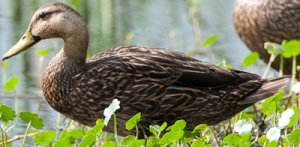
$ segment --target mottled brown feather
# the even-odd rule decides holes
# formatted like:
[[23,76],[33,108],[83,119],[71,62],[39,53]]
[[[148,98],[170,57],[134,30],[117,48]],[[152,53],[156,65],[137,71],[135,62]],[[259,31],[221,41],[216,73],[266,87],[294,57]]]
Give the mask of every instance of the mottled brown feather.
[[[233,12],[233,20],[235,28],[238,34],[241,39],[247,46],[247,47],[253,51],[257,51],[265,62],[269,61],[270,56],[264,48],[264,42],[273,42],[281,44],[283,40],[300,39],[300,0],[237,0]],[[285,59],[284,66],[284,73],[289,75],[292,71],[292,61],[289,59]],[[275,61],[272,65],[272,67],[278,70],[280,65],[280,60],[278,56]],[[300,57],[297,58],[297,63],[300,63]]]

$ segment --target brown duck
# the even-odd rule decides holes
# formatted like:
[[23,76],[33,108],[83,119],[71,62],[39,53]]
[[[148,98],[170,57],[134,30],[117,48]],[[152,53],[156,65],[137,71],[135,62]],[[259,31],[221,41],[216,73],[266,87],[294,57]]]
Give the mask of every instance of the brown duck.
[[[133,134],[135,132],[129,132],[125,130],[125,122],[135,114],[141,111],[142,115],[142,121],[138,127],[148,134],[147,128],[152,124],[159,124],[166,122],[170,124],[179,119],[184,119],[187,123],[187,127],[190,129],[201,123],[212,125],[216,124],[231,117],[256,102],[272,95],[280,89],[286,82],[286,78],[281,78],[270,80],[262,80],[259,76],[254,74],[236,70],[226,69],[200,61],[170,50],[137,46],[123,46],[112,48],[97,54],[86,60],[86,56],[88,45],[88,33],[86,25],[80,15],[70,7],[62,3],[55,2],[46,5],[38,9],[34,14],[28,29],[18,43],[11,48],[3,57],[3,61],[19,53],[32,46],[41,40],[51,38],[61,38],[65,41],[62,48],[52,60],[43,76],[42,87],[44,95],[49,105],[59,112],[72,119],[88,126],[93,126],[98,118],[103,118],[103,110],[111,103],[113,99],[118,99],[121,103],[120,108],[117,112],[118,129],[118,134],[123,135]],[[110,132],[114,129],[111,121],[105,130]]]
[[[233,13],[233,20],[235,28],[242,41],[247,45],[247,47],[253,51],[257,51],[265,62],[269,61],[270,56],[264,48],[264,42],[273,42],[281,44],[282,40],[300,39],[300,0],[236,0],[236,2]],[[283,72],[286,74],[290,74],[292,71],[292,60],[285,59]],[[280,60],[278,56],[272,65],[272,67],[278,70],[280,65]],[[297,58],[297,63],[300,63],[300,57]]]

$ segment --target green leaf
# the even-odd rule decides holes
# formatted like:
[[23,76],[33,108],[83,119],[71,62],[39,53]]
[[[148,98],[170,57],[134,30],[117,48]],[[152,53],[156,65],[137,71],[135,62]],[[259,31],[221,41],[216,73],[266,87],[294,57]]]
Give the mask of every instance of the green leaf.
[[96,121],[96,125],[86,132],[86,133],[83,137],[83,139],[81,143],[80,142],[80,147],[83,147],[90,146],[95,142],[96,138],[96,136],[100,136],[102,134],[102,130],[104,127],[104,123],[103,119],[99,119]]
[[219,67],[228,68],[226,69],[231,69],[233,66],[229,64],[227,64],[226,60],[223,59],[221,63],[218,64]]
[[265,142],[268,141],[266,137],[266,135],[262,135],[258,140],[258,142],[260,146],[264,146]]
[[81,129],[73,129],[75,130],[68,131],[67,136],[67,138],[81,139],[84,135],[84,131]]
[[252,65],[256,62],[259,57],[259,54],[257,52],[253,52],[251,53],[247,56],[246,57],[243,61],[242,63],[244,67],[248,67]]
[[283,53],[283,47],[279,44],[270,42],[266,42],[264,45],[264,47],[270,55],[271,54],[272,54],[276,56]]
[[147,142],[146,146],[149,147],[159,147],[159,139],[152,136],[150,136],[147,141]]
[[132,147],[141,146],[145,144],[145,140],[139,140],[134,137],[136,136],[128,135],[130,136],[126,136],[121,142],[121,145],[124,146]]
[[287,136],[290,143],[296,146],[298,146],[300,142],[300,128],[299,127],[295,129],[291,132],[292,133]]
[[204,147],[205,146],[205,142],[201,139],[197,139],[196,141],[191,144],[191,147]]
[[262,104],[262,106],[261,111],[262,111],[264,115],[268,116],[272,114],[277,110],[281,109],[280,102],[284,96],[284,92],[285,91],[281,90],[280,91],[276,93],[272,96],[269,98],[265,99],[265,100]]
[[141,113],[140,112],[138,113],[131,118],[126,122],[126,129],[128,130],[132,130],[137,124],[141,119]]
[[202,47],[210,46],[214,44],[215,44],[218,39],[218,36],[217,35],[213,35],[211,36],[205,40],[202,44]]
[[183,136],[182,139],[181,143],[183,144],[187,144],[188,143],[192,140],[193,140],[195,136],[192,132],[188,131],[185,131]]
[[54,143],[54,147],[66,146],[70,146],[70,142],[68,138],[67,137],[68,132],[65,128],[65,130],[63,130],[59,137],[59,139]]
[[247,113],[247,109],[241,112],[243,113],[240,113],[240,119],[251,120],[253,116],[254,117],[255,117],[255,113],[251,113],[255,110],[252,109],[252,107],[248,107],[248,111],[249,110]]
[[44,57],[48,55],[49,53],[50,52],[46,49],[41,49],[37,51],[36,54],[41,57]]
[[240,141],[241,137],[241,136],[236,133],[234,133],[227,135],[224,139],[222,145],[239,146]]
[[9,92],[13,91],[19,82],[19,78],[17,77],[11,77],[6,83],[4,87],[4,91]]
[[20,118],[24,121],[28,123],[31,122],[31,126],[37,129],[42,129],[44,127],[44,123],[42,118],[37,114],[29,112],[21,112],[20,114]]
[[159,144],[163,145],[167,145],[171,143],[173,143],[177,141],[183,137],[184,133],[184,131],[180,130],[178,131],[172,131],[168,132],[160,139]]
[[4,105],[0,104],[0,120],[7,123],[8,122],[14,119],[16,114],[16,113],[11,107]]
[[262,104],[261,112],[265,115],[268,116],[272,114],[276,111],[276,101],[272,101],[274,100],[270,98],[266,99],[265,100]]
[[3,62],[2,61],[1,66],[4,68],[8,67],[8,62]]
[[66,129],[61,132],[63,133],[61,133],[59,138],[62,139],[62,138],[66,138],[68,133],[68,131]]
[[50,144],[56,136],[56,132],[52,130],[47,130],[49,131],[42,132],[34,136],[34,140],[35,144],[41,145],[45,145],[45,146]]
[[252,133],[245,133],[247,134],[243,134],[241,137],[240,141],[239,142],[239,146],[242,147],[247,147],[251,146],[251,139]]
[[278,147],[278,145],[277,141],[273,141],[269,143],[267,147]]
[[145,144],[145,140],[143,139],[136,139],[138,140],[134,140],[128,147],[141,147]]
[[135,136],[129,135],[127,136],[121,141],[121,145],[124,146],[131,144],[135,139]]
[[199,125],[195,127],[192,133],[202,133],[200,132],[204,130],[209,127],[205,124],[199,124]]
[[156,125],[150,125],[149,130],[154,136],[158,137],[158,133],[160,132],[160,126]]
[[283,147],[288,147],[289,143],[288,144],[287,138],[283,138],[284,142],[283,143]]
[[96,121],[96,125],[91,128],[91,129],[87,131],[86,135],[91,134],[95,134],[96,137],[96,135],[100,136],[102,134],[102,130],[104,127],[104,123],[103,119],[99,119]]
[[102,134],[102,130],[104,127],[104,120],[103,119],[99,119],[96,121],[96,125],[92,127],[93,128],[86,133],[92,133],[90,132],[94,133],[99,136]]
[[167,128],[167,130],[175,131],[179,131],[184,129],[186,125],[186,122],[183,120],[177,120],[173,125]]
[[280,90],[272,96],[269,98],[271,98],[275,101],[281,101],[283,99],[284,95],[284,90],[280,89],[282,90]]
[[94,145],[94,143],[96,139],[96,134],[88,134],[84,136],[83,140],[79,145],[80,147],[84,147],[91,146],[93,143]]
[[167,123],[165,121],[160,127],[160,132],[164,131],[167,126]]
[[285,41],[283,42],[283,46],[284,50],[283,55],[285,58],[290,58],[294,56],[298,56],[300,53],[300,41],[296,40],[292,40],[290,41]]
[[66,147],[70,146],[70,144],[67,139],[62,139],[64,140],[59,140],[56,142],[55,142],[53,146],[56,147]]
[[185,54],[190,57],[192,57],[194,53],[194,51],[192,50],[190,50],[185,53]]
[[109,142],[105,142],[103,145],[102,143],[102,147],[116,147],[116,143],[112,141],[107,141]]

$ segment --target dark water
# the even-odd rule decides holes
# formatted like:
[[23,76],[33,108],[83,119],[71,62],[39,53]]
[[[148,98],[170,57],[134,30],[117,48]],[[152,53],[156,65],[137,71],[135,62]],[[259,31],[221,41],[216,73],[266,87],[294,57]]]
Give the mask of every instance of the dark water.
[[[206,54],[195,55],[198,59],[214,63],[219,63],[223,59],[237,68],[241,69],[241,63],[244,57],[250,53],[237,36],[233,28],[231,17],[231,11],[235,0],[202,0],[194,6],[188,5],[188,2],[183,0],[83,0],[60,0],[69,4],[80,12],[88,24],[90,32],[90,42],[89,53],[92,54],[111,47],[124,44],[132,44],[149,46],[153,47],[168,48],[185,53],[191,50],[204,51]],[[41,73],[45,68],[50,60],[62,45],[62,41],[57,39],[41,41],[36,46],[25,52],[7,61],[8,65],[6,68],[0,67],[1,86],[0,95],[0,102],[14,107],[14,99],[4,95],[11,95],[14,93],[5,93],[1,88],[10,76],[17,76],[21,79],[16,91],[19,96],[19,110],[39,113],[45,120],[48,129],[56,126],[57,113],[49,107],[42,97],[39,81]],[[26,0],[22,1],[14,0],[0,0],[0,55],[2,56],[19,38],[26,29],[33,13],[38,7],[52,1],[50,0]],[[200,25],[200,37],[202,41],[209,36],[215,34],[220,38],[214,47],[216,59],[212,58],[210,48],[200,48],[195,41],[191,13],[188,13],[193,9],[198,10],[195,19]],[[49,49],[50,55],[43,59],[36,55],[36,51],[40,49]],[[250,69],[244,69],[260,74],[263,72],[257,68],[252,68]],[[17,131],[23,133],[23,128]]]

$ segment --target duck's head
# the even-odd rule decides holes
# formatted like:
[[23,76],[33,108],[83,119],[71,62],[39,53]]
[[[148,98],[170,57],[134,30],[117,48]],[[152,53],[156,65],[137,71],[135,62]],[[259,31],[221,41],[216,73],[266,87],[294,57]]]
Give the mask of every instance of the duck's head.
[[[32,17],[30,24],[27,30],[18,42],[11,48],[5,53],[2,59],[3,60],[7,59],[27,49],[35,44],[41,40],[45,39],[54,38],[62,38],[65,42],[73,39],[77,37],[75,36],[80,36],[88,34],[87,32],[86,25],[82,19],[79,13],[65,4],[57,2],[53,2],[41,7],[36,11]],[[88,39],[88,36],[83,36],[87,39]]]

